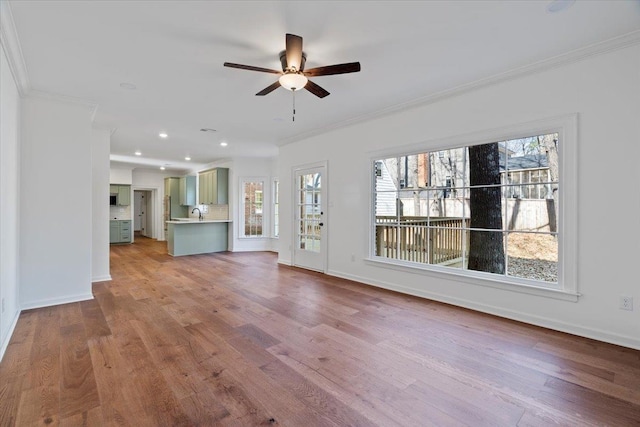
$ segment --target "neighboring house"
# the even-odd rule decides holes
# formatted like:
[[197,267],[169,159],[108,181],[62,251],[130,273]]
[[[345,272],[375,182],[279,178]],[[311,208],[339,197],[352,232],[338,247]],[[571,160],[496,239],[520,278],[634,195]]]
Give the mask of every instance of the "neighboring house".
[[[456,217],[469,218],[469,166],[467,160],[467,150],[460,148],[380,160],[376,161],[376,216]],[[547,156],[542,154],[515,155],[514,151],[507,149],[505,144],[500,145],[500,165],[501,183],[511,184],[503,188],[507,199],[508,229],[549,230],[549,214],[553,209],[552,187]]]
[[551,182],[547,156],[543,154],[533,154],[522,156],[501,158],[501,182],[505,183],[505,173],[508,184],[514,184],[509,189],[509,198],[522,199],[543,199],[552,198],[551,187]]

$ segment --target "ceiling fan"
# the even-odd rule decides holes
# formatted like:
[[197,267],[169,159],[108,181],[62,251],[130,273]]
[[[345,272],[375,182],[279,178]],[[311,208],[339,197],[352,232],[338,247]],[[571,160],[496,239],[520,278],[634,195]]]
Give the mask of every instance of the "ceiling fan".
[[234,68],[270,73],[280,75],[277,81],[256,94],[256,96],[265,96],[281,86],[294,92],[304,88],[321,99],[331,94],[323,88],[309,80],[308,77],[314,77],[359,72],[361,68],[359,62],[355,62],[325,66],[305,70],[306,55],[302,49],[303,38],[299,36],[291,34],[286,34],[286,43],[285,50],[279,54],[282,67],[282,71],[247,65],[225,62],[223,66]]

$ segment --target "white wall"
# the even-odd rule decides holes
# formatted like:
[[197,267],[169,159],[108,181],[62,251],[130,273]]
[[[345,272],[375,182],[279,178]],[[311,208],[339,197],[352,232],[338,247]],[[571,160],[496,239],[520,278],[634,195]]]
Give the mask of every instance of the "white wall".
[[1,360],[20,312],[18,297],[19,266],[18,262],[19,240],[19,218],[20,188],[19,184],[20,112],[21,102],[19,94],[6,58],[4,49],[0,44],[0,300],[4,302],[0,307],[0,360]]
[[[91,111],[88,106],[50,99],[27,97],[22,102],[20,193],[24,195],[20,200],[20,302],[23,309],[45,306],[93,298],[91,291],[92,215],[92,144]],[[57,206],[65,209],[50,209]]]
[[[350,278],[366,283],[386,287],[597,339],[640,349],[640,290],[637,285],[637,260],[640,253],[640,195],[633,183],[640,182],[640,73],[640,46],[636,45],[488,86],[481,87],[435,102],[312,137],[280,148],[281,207],[280,262],[289,263],[292,228],[291,171],[293,166],[323,160],[328,160],[329,195],[328,224],[328,274]],[[579,113],[578,166],[578,290],[582,295],[577,303],[492,288],[421,273],[415,274],[372,265],[363,261],[367,254],[369,206],[370,152],[424,141],[424,149],[430,149],[429,142],[485,130],[500,128],[571,113]],[[620,295],[636,296],[636,311],[623,311],[618,308]],[[612,208],[621,200],[624,210]],[[356,255],[355,263],[351,261],[351,253]]]
[[122,185],[132,184],[132,168],[120,168],[112,166],[110,168],[110,175],[109,182],[112,184],[124,184]]
[[92,259],[91,268],[92,282],[111,280],[109,269],[109,203],[108,199],[109,193],[110,165],[109,157],[110,151],[110,131],[93,129],[92,134],[92,246]]

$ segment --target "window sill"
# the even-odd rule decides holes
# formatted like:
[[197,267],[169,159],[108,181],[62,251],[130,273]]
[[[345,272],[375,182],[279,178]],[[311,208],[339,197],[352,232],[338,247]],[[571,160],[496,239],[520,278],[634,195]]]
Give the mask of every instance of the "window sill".
[[373,257],[363,259],[367,264],[382,268],[387,268],[408,273],[417,274],[426,274],[444,279],[510,291],[572,302],[577,302],[580,296],[580,293],[570,292],[554,287],[537,286],[533,284],[512,282],[502,277],[498,278],[486,277],[490,274],[479,272],[474,272],[466,270],[462,273],[445,267],[431,266],[424,266],[402,261]]

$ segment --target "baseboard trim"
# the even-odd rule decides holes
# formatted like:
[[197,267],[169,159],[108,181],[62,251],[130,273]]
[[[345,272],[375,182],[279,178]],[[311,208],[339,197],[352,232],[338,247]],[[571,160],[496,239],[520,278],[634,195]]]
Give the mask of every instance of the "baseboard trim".
[[288,266],[292,266],[292,262],[290,260],[282,259],[278,259],[277,263],[280,264]]
[[[235,245],[233,249],[229,251],[234,252],[271,252],[272,250],[270,246],[271,245],[257,245],[253,246],[241,245]],[[237,246],[242,246],[240,247]]]
[[47,307],[51,306],[71,303],[83,301],[90,300],[94,298],[93,294],[82,294],[78,295],[59,298],[54,298],[48,299],[29,302],[22,305],[22,310],[26,310]]
[[0,362],[1,362],[14,332],[16,326],[21,312],[22,311],[18,310],[15,315],[4,339],[2,343],[2,345],[0,349]]
[[92,283],[107,281],[111,281],[112,279],[113,278],[109,275],[105,275],[101,276],[97,276],[91,279]]
[[380,281],[372,281],[366,278],[333,270],[329,270],[326,274],[372,286],[415,296],[466,308],[481,312],[554,330],[629,348],[640,350],[640,339],[618,334],[603,330],[587,328],[577,325],[538,316],[526,314],[494,306],[483,304],[468,300],[448,296],[436,293]]

